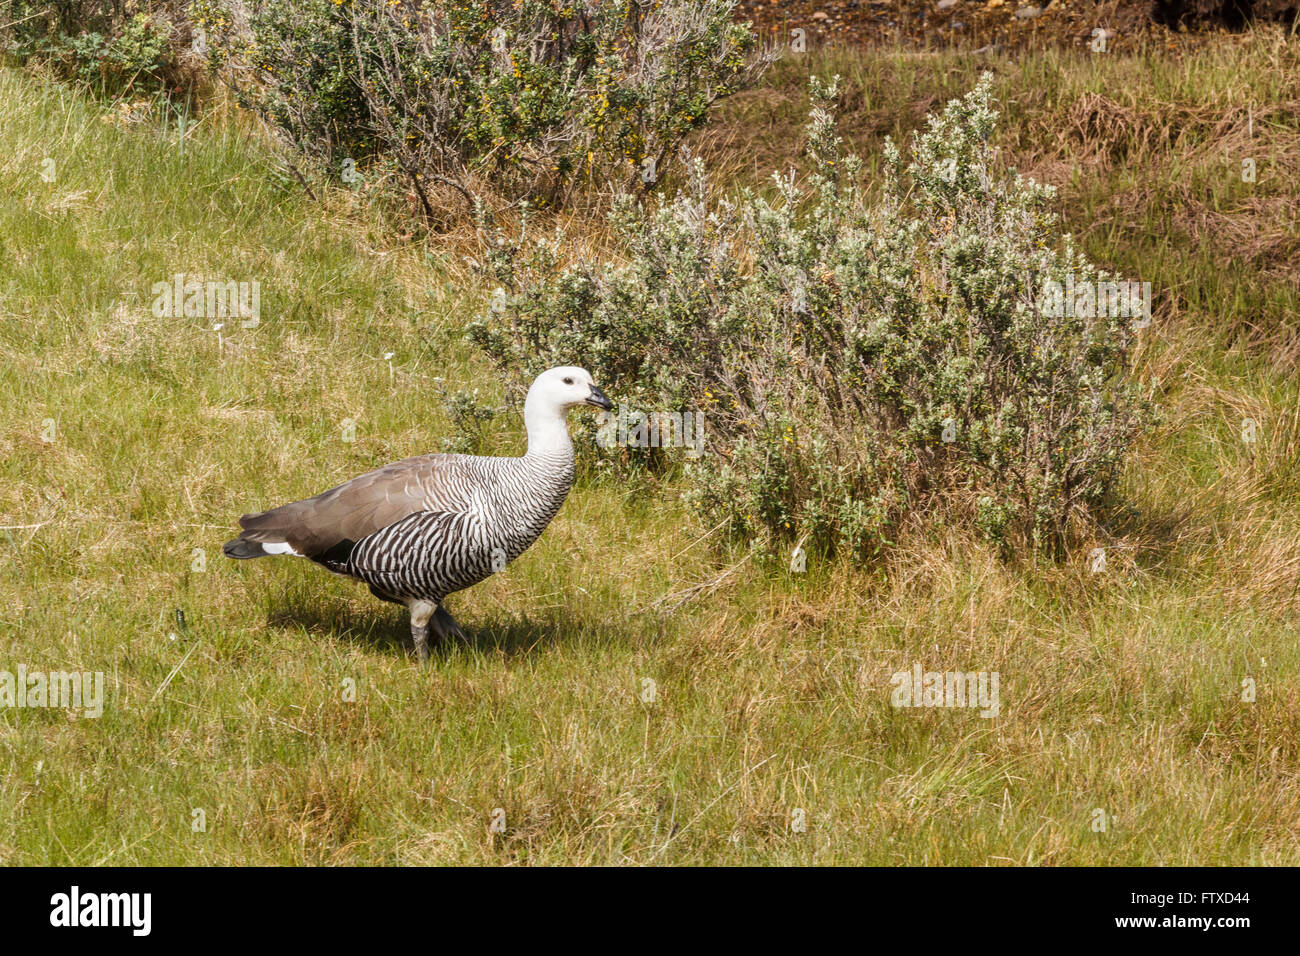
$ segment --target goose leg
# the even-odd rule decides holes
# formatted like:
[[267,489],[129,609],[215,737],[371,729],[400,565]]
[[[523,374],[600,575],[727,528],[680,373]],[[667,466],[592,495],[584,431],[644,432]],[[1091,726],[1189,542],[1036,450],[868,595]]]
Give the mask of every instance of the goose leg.
[[432,617],[432,626],[441,639],[453,638],[468,643],[468,639],[458,624],[445,608],[440,605]]
[[436,607],[429,602],[416,600],[409,605],[411,618],[411,631],[415,654],[421,663],[427,662],[429,658],[428,640],[429,632],[429,623]]

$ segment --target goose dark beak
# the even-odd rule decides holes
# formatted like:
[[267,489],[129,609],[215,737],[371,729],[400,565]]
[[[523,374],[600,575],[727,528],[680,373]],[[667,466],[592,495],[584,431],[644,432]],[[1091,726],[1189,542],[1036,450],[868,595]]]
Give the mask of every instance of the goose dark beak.
[[605,395],[601,389],[593,384],[591,387],[591,393],[586,401],[588,404],[606,411],[612,410],[613,406],[609,398]]

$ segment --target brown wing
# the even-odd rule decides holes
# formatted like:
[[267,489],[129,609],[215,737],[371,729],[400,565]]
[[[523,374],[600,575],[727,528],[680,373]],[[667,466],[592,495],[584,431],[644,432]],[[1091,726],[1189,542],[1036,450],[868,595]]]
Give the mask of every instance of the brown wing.
[[319,557],[344,542],[355,542],[416,512],[435,509],[451,511],[467,510],[470,504],[462,490],[463,482],[454,455],[428,455],[402,460],[367,473],[313,497],[281,506],[261,513],[241,516],[242,540],[260,542],[286,542],[298,553],[308,557]]

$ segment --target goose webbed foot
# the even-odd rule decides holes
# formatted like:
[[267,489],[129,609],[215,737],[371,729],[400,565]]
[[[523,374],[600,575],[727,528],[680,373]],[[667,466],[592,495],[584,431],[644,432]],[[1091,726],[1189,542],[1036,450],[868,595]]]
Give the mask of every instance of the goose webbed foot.
[[415,655],[420,663],[426,663],[429,658],[428,638],[429,634],[429,623],[436,607],[429,602],[417,601],[410,604],[412,642]]
[[427,624],[422,626],[412,624],[412,635],[415,655],[420,663],[426,663],[429,658],[428,638],[429,628]]

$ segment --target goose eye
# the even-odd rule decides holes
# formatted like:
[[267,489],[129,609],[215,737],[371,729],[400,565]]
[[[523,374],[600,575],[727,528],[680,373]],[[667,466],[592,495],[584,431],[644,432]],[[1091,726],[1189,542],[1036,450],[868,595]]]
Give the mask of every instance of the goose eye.
[[568,385],[572,385],[574,382],[572,377],[567,377],[563,379],[564,384]]

